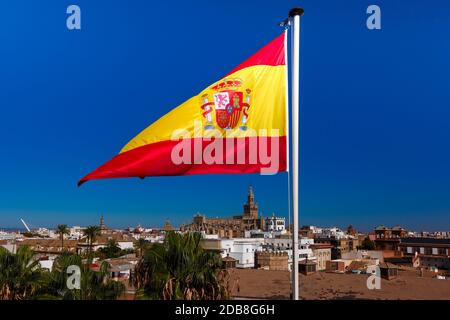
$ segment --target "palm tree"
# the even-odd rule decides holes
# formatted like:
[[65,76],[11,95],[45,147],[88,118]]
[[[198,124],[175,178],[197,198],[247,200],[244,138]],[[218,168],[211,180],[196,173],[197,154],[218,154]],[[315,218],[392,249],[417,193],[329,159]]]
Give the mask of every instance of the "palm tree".
[[39,289],[45,285],[45,278],[43,275],[45,271],[40,267],[39,262],[33,258],[34,254],[30,248],[26,246],[21,246],[18,249],[16,254],[12,254],[4,248],[0,246],[0,300],[15,300],[32,299],[36,297]]
[[[92,270],[90,262],[84,263],[81,257],[65,252],[54,261],[53,267],[51,272],[46,271],[40,267],[39,261],[33,258],[34,254],[32,250],[26,246],[20,246],[16,254],[12,254],[4,248],[0,246],[0,300],[48,299],[89,300],[114,300],[121,296],[125,291],[125,287],[123,283],[108,279],[108,271],[109,265],[105,262],[102,263],[98,271]],[[80,289],[69,289],[67,286],[67,270],[70,265],[75,265],[79,267],[81,271],[80,284]]]
[[64,246],[64,235],[66,235],[70,234],[68,226],[65,224],[59,224],[56,229],[56,233],[60,235],[61,243],[61,250],[63,250]]
[[[50,285],[47,288],[45,298],[53,297],[64,300],[115,300],[124,293],[125,287],[123,283],[108,279],[108,270],[109,266],[105,261],[101,264],[98,271],[92,270],[92,266],[89,262],[85,263],[80,256],[74,255],[66,252],[55,259],[52,271],[49,275],[49,281]],[[81,272],[80,283],[80,289],[68,289],[67,284],[67,268],[73,264],[79,267]]]
[[84,235],[87,236],[89,248],[89,253],[92,253],[92,246],[96,239],[100,234],[100,229],[98,226],[94,225],[90,226],[87,227],[87,228],[83,230]]
[[132,281],[137,289],[137,299],[190,299],[228,299],[230,294],[229,281],[229,274],[223,269],[220,254],[204,251],[200,243],[201,237],[199,233],[187,233],[183,235],[171,231],[167,233],[163,244],[154,244],[144,253],[136,267],[132,277]]
[[144,239],[144,238],[140,238],[134,243],[134,247],[135,249],[138,253],[138,257],[141,257],[146,249],[148,249],[150,245],[150,242]]

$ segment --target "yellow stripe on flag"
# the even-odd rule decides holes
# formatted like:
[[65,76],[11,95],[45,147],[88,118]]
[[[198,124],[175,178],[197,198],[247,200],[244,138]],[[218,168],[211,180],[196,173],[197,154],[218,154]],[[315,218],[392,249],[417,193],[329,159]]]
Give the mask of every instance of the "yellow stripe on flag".
[[[243,92],[244,100],[247,94],[245,90],[250,89],[247,126],[249,130],[244,131],[240,129],[240,125],[228,130],[223,129],[217,126],[216,112],[212,109],[212,121],[216,127],[223,135],[227,134],[236,137],[252,137],[261,135],[261,130],[267,130],[267,135],[278,136],[286,136],[285,122],[286,102],[286,65],[275,66],[261,65],[255,65],[237,71],[220,80],[179,106],[175,108],[145,129],[125,145],[120,152],[121,153],[149,144],[171,139],[173,132],[178,129],[185,129],[193,138],[194,134],[194,121],[198,121],[205,125],[206,120],[201,107],[206,96],[209,102],[213,102],[215,93],[220,91],[212,88],[227,79],[237,79],[242,82],[238,90]],[[273,129],[277,129],[279,133],[271,133]]]

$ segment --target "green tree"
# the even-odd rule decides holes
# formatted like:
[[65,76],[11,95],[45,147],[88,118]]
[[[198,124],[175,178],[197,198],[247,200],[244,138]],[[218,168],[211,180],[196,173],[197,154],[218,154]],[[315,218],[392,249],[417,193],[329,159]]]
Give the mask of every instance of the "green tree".
[[374,241],[370,240],[367,236],[362,242],[361,245],[361,249],[364,250],[375,250],[375,245]]
[[132,281],[137,289],[137,299],[161,299],[170,300],[174,299],[199,300],[228,299],[230,293],[228,272],[221,268],[222,264],[220,254],[204,251],[200,243],[201,237],[199,233],[187,233],[183,235],[172,231],[167,233],[163,244],[153,244],[144,254],[137,265],[132,277]]
[[112,239],[108,240],[108,241],[106,246],[99,249],[98,250],[98,251],[103,258],[115,258],[120,256],[122,252],[122,251],[118,244],[116,240]]
[[59,224],[56,229],[56,233],[60,235],[61,245],[61,250],[63,250],[64,246],[64,235],[68,235],[70,233],[69,230],[68,226],[65,224]]
[[[125,287],[123,283],[108,279],[108,265],[105,261],[101,264],[98,271],[92,270],[92,265],[89,261],[85,261],[79,256],[65,252],[56,259],[53,265],[52,271],[48,276],[48,281],[49,285],[42,292],[41,297],[48,299],[53,298],[65,300],[115,300],[124,293]],[[79,267],[81,272],[80,283],[80,289],[69,289],[67,286],[67,277],[68,279],[67,268],[73,264]]]
[[39,289],[46,285],[45,278],[43,275],[45,272],[40,266],[38,261],[33,258],[34,254],[32,250],[27,246],[21,246],[18,249],[16,254],[12,254],[4,248],[0,246],[0,300],[15,300],[34,299],[37,295]]
[[89,249],[89,253],[92,253],[92,250],[93,244],[97,238],[100,234],[100,227],[99,227],[95,225],[94,225],[86,227],[87,228],[83,230],[84,235],[87,237]]

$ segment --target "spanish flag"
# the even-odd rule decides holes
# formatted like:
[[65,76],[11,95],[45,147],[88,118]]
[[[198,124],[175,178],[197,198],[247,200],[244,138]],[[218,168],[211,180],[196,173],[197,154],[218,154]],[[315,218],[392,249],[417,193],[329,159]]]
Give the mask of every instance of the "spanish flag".
[[254,173],[271,174],[287,170],[287,98],[286,33],[283,33],[235,68],[224,77],[172,110],[150,125],[125,145],[119,154],[80,180],[78,186],[89,180],[98,179],[127,177],[170,176],[200,174],[233,174]]

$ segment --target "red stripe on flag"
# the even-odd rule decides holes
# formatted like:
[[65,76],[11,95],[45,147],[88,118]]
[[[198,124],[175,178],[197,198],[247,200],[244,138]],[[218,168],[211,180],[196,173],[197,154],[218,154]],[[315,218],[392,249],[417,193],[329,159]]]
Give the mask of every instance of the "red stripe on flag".
[[[190,164],[175,164],[172,160],[172,151],[174,147],[178,145],[181,141],[164,141],[151,144],[136,148],[118,155],[83,178],[77,183],[80,185],[89,180],[110,178],[139,177],[143,178],[147,176],[171,176],[201,174],[232,174],[257,173],[264,169],[274,173],[277,172],[286,171],[286,136],[281,137],[219,138],[207,141],[201,138],[189,139],[185,139],[185,143],[189,143],[191,150]],[[193,163],[194,157],[197,155],[194,150],[196,143],[203,157],[204,149],[218,139],[223,145],[222,163],[206,164],[204,159],[200,159],[201,163],[197,164]],[[278,162],[276,168],[270,168],[271,163],[267,163],[267,159],[261,159],[259,152],[260,145],[266,145],[268,149],[263,151],[263,155],[269,158],[275,159],[272,154],[272,139],[277,139],[279,147]],[[242,165],[238,163],[237,154],[244,154],[244,160]],[[258,150],[253,153],[253,159],[249,154],[250,147],[254,150],[255,142],[258,146]],[[233,164],[226,164],[227,160],[232,159]],[[232,147],[227,148],[227,141]],[[267,139],[267,141],[261,143],[262,139]],[[234,140],[232,145],[230,139]],[[256,158],[256,162],[251,160]]]
[[242,69],[253,66],[258,65],[268,65],[270,66],[285,65],[285,54],[284,41],[285,33],[283,32],[282,34],[273,40],[258,51],[249,58],[229,72],[225,77]]

